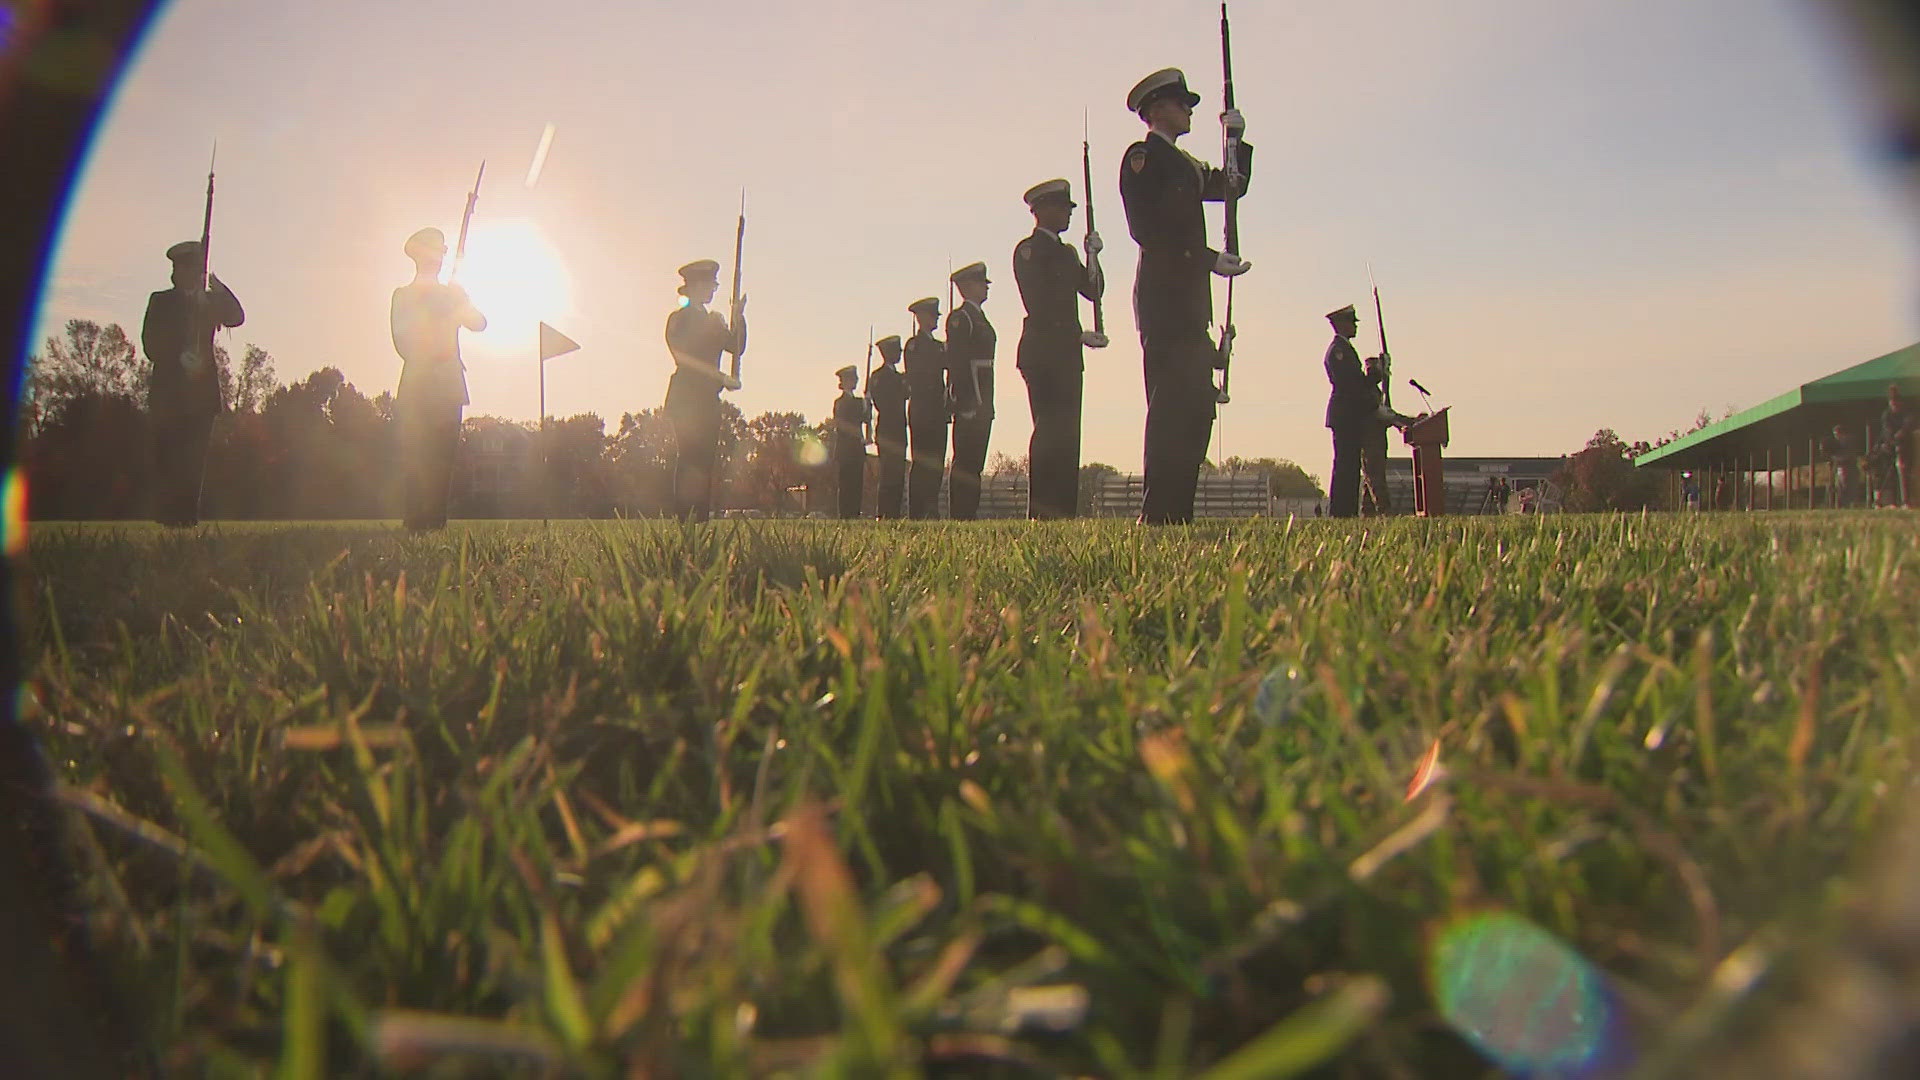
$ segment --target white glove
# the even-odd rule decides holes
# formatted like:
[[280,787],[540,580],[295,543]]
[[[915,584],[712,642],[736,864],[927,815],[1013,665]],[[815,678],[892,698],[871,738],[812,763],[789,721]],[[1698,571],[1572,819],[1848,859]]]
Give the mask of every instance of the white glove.
[[1245,121],[1239,110],[1235,108],[1226,110],[1220,114],[1220,118],[1225,128],[1228,137],[1237,139],[1243,135],[1245,130]]
[[1084,331],[1080,339],[1083,346],[1090,348],[1103,348],[1109,346],[1109,340],[1106,335],[1093,331]]
[[1233,277],[1244,273],[1251,268],[1251,263],[1230,252],[1223,252],[1218,255],[1214,268],[1214,273],[1226,277]]
[[1089,231],[1084,240],[1084,249],[1088,258],[1096,257],[1104,248],[1104,244],[1097,231]]

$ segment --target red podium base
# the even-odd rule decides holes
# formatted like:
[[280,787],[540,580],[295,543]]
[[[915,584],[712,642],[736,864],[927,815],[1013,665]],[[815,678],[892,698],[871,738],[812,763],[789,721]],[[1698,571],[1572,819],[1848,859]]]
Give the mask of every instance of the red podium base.
[[1403,439],[1412,449],[1414,473],[1414,507],[1416,516],[1428,517],[1441,516],[1445,514],[1445,492],[1442,450],[1449,440],[1448,408],[1442,408],[1438,412],[1420,417],[1403,428]]

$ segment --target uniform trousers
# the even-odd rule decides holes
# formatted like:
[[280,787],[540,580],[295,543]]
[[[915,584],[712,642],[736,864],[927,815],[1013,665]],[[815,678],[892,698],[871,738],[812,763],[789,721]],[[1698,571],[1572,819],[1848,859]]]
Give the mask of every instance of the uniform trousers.
[[953,453],[949,495],[950,517],[955,520],[973,520],[977,517],[983,475],[993,418],[990,414],[970,418],[956,417],[953,423]]
[[453,467],[459,442],[463,405],[415,403],[401,406],[403,448],[406,461],[404,524],[411,529],[435,529],[446,525]]
[[689,521],[706,521],[711,512],[713,473],[716,467],[721,413],[719,396],[691,396],[675,400],[670,394],[667,409],[676,433],[677,452],[674,474],[674,501],[676,516]]
[[865,454],[864,447],[842,448],[837,454],[835,463],[837,507],[837,516],[843,520],[859,519],[862,512]]
[[1192,522],[1199,470],[1205,462],[1217,404],[1217,392],[1210,375],[1218,352],[1203,327],[1176,331],[1142,332],[1143,366],[1148,406],[1144,437],[1144,489],[1140,520],[1148,524],[1174,524]]
[[943,406],[923,408],[916,406],[910,408],[909,427],[912,462],[908,485],[908,516],[913,519],[930,519],[939,517],[939,497],[944,475],[948,426],[945,410]]
[[198,523],[205,464],[215,413],[205,408],[162,408],[153,412],[152,445],[154,519],[163,525],[190,526]]
[[1022,371],[1027,387],[1033,424],[1029,447],[1029,518],[1039,520],[1070,518],[1077,515],[1083,392],[1082,372],[1076,368],[1036,366]]
[[1368,420],[1361,448],[1361,467],[1365,480],[1362,499],[1362,511],[1368,516],[1384,516],[1392,513],[1391,501],[1387,483],[1388,424],[1377,420]]
[[876,449],[879,460],[879,472],[876,515],[879,519],[896,519],[902,517],[907,473],[907,431],[904,426],[896,430],[882,430],[877,434]]
[[1358,516],[1359,501],[1361,452],[1366,433],[1365,421],[1350,420],[1331,426],[1333,449],[1333,459],[1329,489],[1329,517],[1348,518]]

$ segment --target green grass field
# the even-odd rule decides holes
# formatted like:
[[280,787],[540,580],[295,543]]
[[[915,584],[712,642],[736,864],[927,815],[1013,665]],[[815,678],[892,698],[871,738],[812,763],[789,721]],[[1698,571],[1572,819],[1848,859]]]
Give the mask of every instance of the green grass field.
[[[1567,1069],[1645,1051],[1707,988],[1717,963],[1761,931],[1825,918],[1848,892],[1842,881],[1913,776],[1920,656],[1920,558],[1905,514],[1217,523],[1159,532],[1117,523],[842,526],[822,523],[466,523],[421,539],[381,524],[213,525],[186,536],[138,526],[35,526],[27,581],[37,723],[69,788],[102,939],[168,1062],[183,1075],[557,1075],[618,1076],[793,1075],[1446,1076],[1497,1075],[1493,1056]],[[1408,776],[1437,737],[1446,776],[1409,803]]]

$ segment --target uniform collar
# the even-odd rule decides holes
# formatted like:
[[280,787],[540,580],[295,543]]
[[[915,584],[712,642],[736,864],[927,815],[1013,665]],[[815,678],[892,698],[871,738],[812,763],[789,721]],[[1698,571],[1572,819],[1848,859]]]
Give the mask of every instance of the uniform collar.
[[1035,237],[1044,236],[1051,239],[1056,242],[1062,242],[1060,234],[1044,227],[1036,224],[1034,231]]

